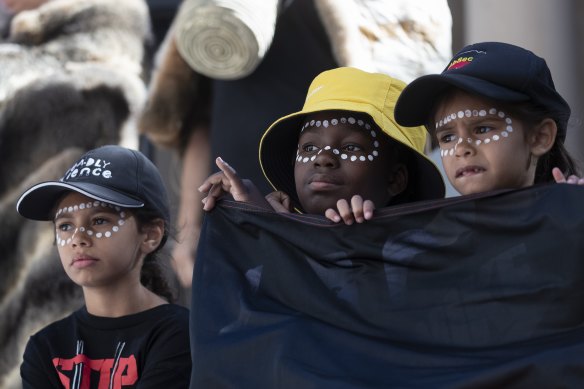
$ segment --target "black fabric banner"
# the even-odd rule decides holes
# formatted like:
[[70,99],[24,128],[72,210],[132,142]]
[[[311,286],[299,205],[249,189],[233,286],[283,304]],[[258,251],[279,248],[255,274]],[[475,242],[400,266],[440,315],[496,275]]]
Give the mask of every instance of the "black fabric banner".
[[197,254],[191,305],[192,388],[565,388],[584,388],[584,187],[557,184],[495,194],[454,198],[384,209],[373,220],[357,225],[335,224],[319,216],[278,214],[245,204],[225,200],[206,216]]

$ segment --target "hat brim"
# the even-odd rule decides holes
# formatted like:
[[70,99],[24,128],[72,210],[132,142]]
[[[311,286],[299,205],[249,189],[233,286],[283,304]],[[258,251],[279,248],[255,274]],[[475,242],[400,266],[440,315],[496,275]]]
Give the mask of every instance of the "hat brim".
[[518,92],[484,80],[469,76],[460,74],[437,74],[423,76],[413,81],[408,85],[404,89],[397,100],[394,114],[396,120],[400,125],[407,126],[417,126],[426,125],[430,115],[435,105],[442,94],[448,89],[453,86],[468,92],[492,99],[507,102],[521,102],[529,100],[529,96]]
[[117,191],[93,184],[89,183],[77,183],[73,184],[56,181],[50,181],[37,184],[22,194],[17,203],[16,207],[18,212],[23,216],[30,219],[44,221],[53,220],[54,216],[53,212],[57,201],[68,191],[73,191],[84,195],[93,199],[126,208],[139,208],[145,206],[142,201],[126,195]]
[[295,154],[296,150],[293,145],[298,144],[298,137],[303,117],[310,112],[297,112],[279,119],[273,124],[269,128],[263,136],[260,142],[259,153],[260,166],[264,175],[274,190],[284,192],[290,196],[293,208],[302,209],[296,192],[294,173]]
[[[260,142],[259,153],[260,165],[264,175],[274,190],[282,191],[289,195],[294,208],[302,210],[296,191],[294,173],[294,167],[299,134],[305,115],[312,113],[327,110],[341,110],[337,101],[333,109],[320,107],[310,110],[300,111],[281,118],[272,124],[265,133]],[[400,139],[391,136],[384,131],[385,134],[401,144],[409,150],[414,157],[414,168],[409,177],[409,184],[412,188],[413,197],[412,201],[431,200],[443,198],[445,193],[444,181],[435,164],[428,158],[418,153]],[[359,112],[367,114],[374,120],[372,115],[365,110]],[[354,103],[351,109],[344,110],[355,112]],[[375,124],[381,128],[380,122]]]

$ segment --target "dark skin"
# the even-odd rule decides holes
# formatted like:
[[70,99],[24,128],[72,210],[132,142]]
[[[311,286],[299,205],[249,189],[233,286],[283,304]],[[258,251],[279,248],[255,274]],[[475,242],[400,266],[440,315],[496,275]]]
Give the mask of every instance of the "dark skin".
[[[371,201],[376,208],[386,206],[397,190],[391,186],[395,179],[395,169],[388,169],[388,166],[394,165],[392,151],[389,143],[380,130],[376,130],[377,135],[374,139],[369,130],[349,122],[327,127],[309,127],[301,133],[299,139],[299,155],[309,158],[309,162],[296,161],[294,168],[294,172],[297,195],[305,212],[313,214],[324,214],[329,208],[336,209],[338,200],[343,199],[349,201],[356,195]],[[307,119],[319,121],[348,116],[340,112],[325,112],[311,114]],[[350,116],[372,123],[370,119],[352,114]],[[378,155],[371,160],[366,158],[377,149]],[[339,150],[339,154],[334,154],[333,149]],[[375,140],[379,142],[378,146],[373,145]],[[357,160],[352,162],[351,158],[356,156]],[[325,150],[325,146],[330,146],[330,150]],[[342,159],[343,153],[348,158]],[[358,160],[363,156],[365,161]]]
[[[397,163],[394,149],[382,131],[374,127],[375,137],[361,125],[345,123],[333,125],[307,128],[299,135],[299,154],[301,158],[295,162],[294,171],[297,194],[303,210],[307,213],[324,215],[331,220],[337,222],[343,221],[347,224],[359,223],[371,218],[375,208],[385,207],[392,197],[402,192],[407,187],[407,169],[403,164]],[[291,212],[289,196],[282,192],[274,192],[266,196],[267,201],[259,194],[251,182],[239,178],[234,169],[218,157],[216,162],[221,171],[207,178],[198,190],[208,195],[203,201],[205,210],[209,211],[213,208],[217,199],[225,193],[230,193],[235,200],[264,204],[279,212]],[[349,116],[373,124],[373,120],[366,115],[352,112],[324,111],[308,115],[306,121],[320,121]],[[335,148],[339,153],[332,152]]]

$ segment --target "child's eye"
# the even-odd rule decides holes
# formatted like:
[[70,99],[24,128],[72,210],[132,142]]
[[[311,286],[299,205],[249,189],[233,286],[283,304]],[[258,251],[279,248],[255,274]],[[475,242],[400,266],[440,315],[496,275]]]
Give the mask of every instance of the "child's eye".
[[488,126],[480,126],[475,129],[475,133],[480,134],[485,134],[493,130],[493,128]]
[[456,135],[452,134],[442,134],[444,135],[440,135],[438,138],[439,143],[449,143],[455,140],[456,139]]
[[360,146],[356,144],[349,144],[345,146],[342,148],[346,151],[351,152],[358,152],[363,150],[364,149]]
[[313,152],[318,151],[318,147],[316,146],[311,144],[307,144],[302,147],[302,150],[305,152]]
[[93,224],[96,225],[103,225],[108,223],[108,219],[107,219],[103,217],[97,217],[93,219]]
[[65,232],[69,231],[73,228],[71,224],[67,223],[60,223],[56,225],[56,229],[60,231]]

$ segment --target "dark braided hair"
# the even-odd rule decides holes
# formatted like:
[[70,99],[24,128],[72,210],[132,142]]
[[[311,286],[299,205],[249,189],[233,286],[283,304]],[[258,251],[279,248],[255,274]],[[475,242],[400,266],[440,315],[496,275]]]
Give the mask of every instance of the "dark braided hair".
[[[574,175],[580,175],[580,170],[575,160],[571,157],[559,135],[557,135],[554,143],[551,149],[545,154],[539,157],[535,173],[534,184],[555,182],[552,173],[552,168],[557,167],[563,172],[565,176]],[[549,112],[542,108],[530,103],[521,103],[517,104],[509,104],[508,109],[510,113],[524,123],[527,137],[529,130],[534,128],[544,120],[550,118],[554,120],[558,128],[557,134],[566,134],[567,128],[567,118],[563,117],[553,112]]]
[[[168,221],[164,220],[164,235],[158,247],[152,252],[147,255],[144,259],[141,271],[141,283],[151,291],[164,298],[169,302],[174,302],[176,298],[174,290],[171,287],[165,275],[165,270],[161,264],[162,256],[162,250],[169,236],[169,225]],[[143,228],[157,219],[161,219],[161,216],[156,212],[143,208],[137,208],[130,210],[137,220],[138,228]]]

